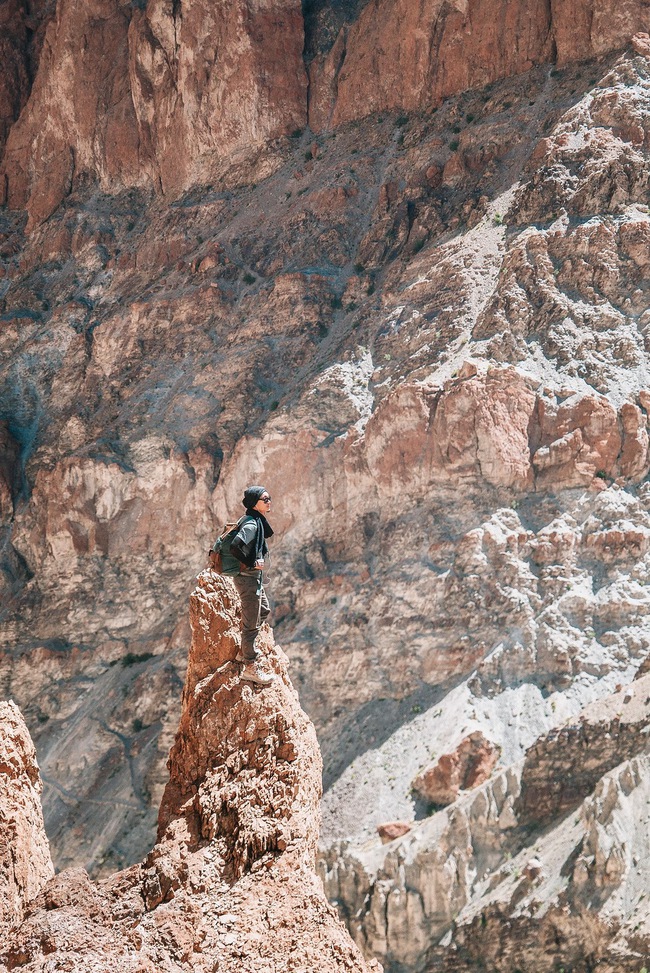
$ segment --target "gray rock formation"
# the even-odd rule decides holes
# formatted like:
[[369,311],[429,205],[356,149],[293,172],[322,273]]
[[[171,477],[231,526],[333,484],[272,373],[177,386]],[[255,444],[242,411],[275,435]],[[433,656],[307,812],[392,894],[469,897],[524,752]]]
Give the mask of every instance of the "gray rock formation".
[[650,957],[650,917],[647,901],[648,736],[650,724],[650,677],[645,675],[624,689],[587,707],[581,714],[539,739],[520,762],[499,773],[475,792],[468,792],[450,807],[413,826],[410,833],[383,847],[378,839],[357,850],[343,843],[329,848],[321,860],[321,871],[329,897],[335,900],[357,942],[368,954],[380,958],[386,970],[443,970],[490,969],[512,973],[517,967],[548,971],[596,962],[605,970],[639,970]]

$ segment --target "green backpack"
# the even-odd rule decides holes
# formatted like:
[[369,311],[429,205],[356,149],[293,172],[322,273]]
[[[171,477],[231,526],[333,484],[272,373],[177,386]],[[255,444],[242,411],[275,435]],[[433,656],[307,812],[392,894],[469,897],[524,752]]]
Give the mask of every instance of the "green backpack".
[[236,524],[230,523],[225,524],[209,553],[210,565],[211,569],[217,573],[226,576],[235,576],[240,573],[241,563],[235,556],[230,553],[230,546],[241,526],[250,515],[244,515]]

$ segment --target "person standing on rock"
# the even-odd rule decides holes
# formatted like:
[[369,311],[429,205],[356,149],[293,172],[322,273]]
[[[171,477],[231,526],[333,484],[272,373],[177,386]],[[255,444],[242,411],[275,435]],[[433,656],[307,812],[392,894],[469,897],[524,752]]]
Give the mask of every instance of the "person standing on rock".
[[268,549],[266,541],[274,533],[266,518],[271,506],[271,497],[263,486],[252,485],[245,490],[242,503],[248,512],[239,524],[239,529],[230,544],[230,552],[241,564],[240,573],[232,578],[241,599],[241,649],[236,660],[245,664],[241,678],[261,686],[269,685],[275,677],[260,671],[258,664],[259,654],[255,647],[255,641],[262,623],[270,613],[270,607],[263,583],[263,571]]

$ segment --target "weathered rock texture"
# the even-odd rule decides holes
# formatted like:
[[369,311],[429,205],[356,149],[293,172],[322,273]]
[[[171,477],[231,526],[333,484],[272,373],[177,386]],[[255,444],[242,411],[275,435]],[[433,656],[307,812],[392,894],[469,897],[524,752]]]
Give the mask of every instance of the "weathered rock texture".
[[463,739],[452,753],[442,755],[436,763],[423,771],[413,781],[413,789],[422,797],[433,804],[445,806],[453,803],[458,797],[460,790],[468,790],[480,785],[488,779],[498,761],[500,750],[478,730]]
[[54,874],[47,838],[45,834],[40,800],[41,784],[34,746],[21,716],[15,704],[2,702],[0,706],[0,937],[4,937],[9,929],[21,919],[26,905]]
[[[6,969],[41,970],[46,963],[60,969],[72,964],[91,970],[245,971],[307,969],[368,971],[326,898],[313,870],[318,832],[321,764],[314,728],[302,711],[286,674],[286,660],[267,631],[262,639],[265,662],[277,675],[274,684],[263,691],[239,680],[241,666],[233,661],[239,645],[238,601],[231,583],[205,572],[191,598],[192,641],[180,728],[170,758],[170,779],[161,805],[158,841],[146,861],[93,886],[83,869],[66,870],[53,878],[27,906],[23,922],[15,924],[0,948]],[[23,899],[39,891],[33,880]]]
[[249,0],[221,6],[198,1],[182,4],[161,0],[141,6],[114,0],[59,0],[54,18],[47,29],[43,54],[26,109],[8,133],[4,169],[6,202],[13,208],[28,207],[31,225],[47,218],[73,188],[90,180],[112,191],[128,186],[152,185],[167,191],[192,182],[194,162],[206,156],[221,159],[304,125],[306,77],[302,60],[302,17],[296,0]]
[[[132,189],[113,195],[79,184],[45,223],[25,236],[23,214],[0,213],[0,345],[4,354],[0,391],[3,631],[0,689],[22,706],[39,752],[46,818],[58,867],[81,862],[98,872],[138,860],[150,845],[174,729],[188,637],[182,606],[218,524],[240,510],[241,489],[251,480],[266,482],[274,498],[271,588],[277,631],[295,667],[295,682],[322,738],[326,776],[325,835],[362,842],[382,822],[413,819],[418,809],[408,787],[418,772],[477,730],[502,747],[501,767],[516,761],[541,733],[626,678],[648,652],[648,417],[650,381],[647,310],[648,60],[633,49],[626,53],[554,71],[546,68],[447,100],[435,114],[376,116],[336,132],[276,141],[169,202]],[[431,728],[400,762],[396,741],[413,733],[421,716]],[[530,726],[519,719],[524,687],[535,716]],[[450,690],[462,684],[467,690],[452,720]],[[61,7],[49,30],[58,36],[67,8]],[[453,735],[433,716],[440,707]]]
[[198,0],[153,0],[139,5],[117,0],[58,0],[57,4],[12,1],[3,5],[3,61],[0,76],[0,151],[7,141],[2,177],[4,197],[12,208],[28,207],[30,228],[47,219],[70,192],[90,181],[109,191],[140,185],[171,193],[209,179],[215,170],[277,137],[302,129],[307,120],[315,132],[382,111],[422,111],[438,106],[443,98],[527,71],[538,63],[582,61],[624,47],[634,35],[650,29],[650,14],[643,0],[627,0],[612,9],[611,0],[548,3],[544,0],[446,2],[429,0],[414,8],[405,0],[373,0],[344,8],[319,2],[307,4],[307,35],[299,0],[245,0],[217,6]]
[[353,24],[343,26],[328,52],[316,56],[310,66],[310,122],[314,128],[339,124],[376,111],[431,109],[447,96],[529,70],[535,64],[552,61],[562,64],[593,57],[625,45],[636,32],[650,28],[650,15],[643,0],[635,0],[614,6],[607,0],[583,3],[512,0],[453,2],[430,0],[413,7],[407,0],[369,0]]
[[33,80],[37,70],[46,27],[53,13],[54,0],[6,0],[0,11],[0,159],[3,154],[8,134],[27,102]]
[[650,953],[650,915],[646,901],[647,785],[650,678],[646,675],[625,689],[586,708],[581,715],[541,738],[518,763],[449,808],[414,826],[409,834],[383,848],[378,842],[354,853],[344,846],[330,850],[321,865],[328,894],[336,899],[359,943],[369,953],[380,957],[388,969],[447,970],[485,969],[503,971],[531,968],[542,971],[573,968],[634,971],[647,964]]
[[[533,797],[561,754],[547,733],[629,680],[650,651],[650,572],[648,234],[650,68],[643,37],[649,9],[639,2],[572,4],[309,4],[306,37],[298,3],[215,5],[61,1],[27,26],[25,6],[9,4],[8,54],[0,63],[15,101],[0,100],[7,133],[2,190],[13,207],[0,213],[0,482],[3,649],[0,688],[24,707],[44,776],[45,815],[58,865],[84,862],[96,872],[139,860],[151,844],[188,642],[184,599],[218,523],[237,511],[245,483],[263,480],[275,498],[272,579],[277,634],[287,648],[304,705],[316,722],[325,755],[324,860],[367,881],[357,855],[381,823],[400,821],[432,871],[419,899],[405,879],[400,850],[352,926],[363,947],[407,969],[426,962],[434,940],[484,892],[474,875],[495,876],[522,816],[533,829]],[[141,930],[128,948],[158,968],[199,961],[190,890],[205,841],[215,845],[206,883],[226,881],[219,856],[228,855],[246,883],[250,858],[302,854],[284,843],[286,822],[268,814],[269,770],[293,771],[277,759],[287,728],[266,721],[265,750],[236,725],[229,728],[263,775],[246,808],[237,804],[223,770],[183,777],[181,763],[204,770],[180,740],[158,848],[146,866],[92,889],[83,875],[52,885],[17,948],[37,961],[50,933],[63,951],[66,909],[76,900],[102,902],[93,943],[118,942],[125,934],[111,903],[125,903],[125,927]],[[419,826],[426,809],[409,788],[415,776],[478,731],[502,753],[489,780]],[[599,870],[625,819],[641,810],[643,787],[591,831]],[[559,809],[603,786],[585,766],[576,794],[547,792]],[[236,677],[226,668],[210,685],[241,714]],[[541,738],[539,773],[518,773],[527,750]],[[613,914],[628,916],[628,885],[608,899]],[[558,888],[568,852],[543,866]],[[259,867],[275,903],[280,899],[272,868]],[[314,835],[294,822],[306,855]],[[200,738],[187,709],[187,741]],[[233,827],[219,832],[217,804]]]

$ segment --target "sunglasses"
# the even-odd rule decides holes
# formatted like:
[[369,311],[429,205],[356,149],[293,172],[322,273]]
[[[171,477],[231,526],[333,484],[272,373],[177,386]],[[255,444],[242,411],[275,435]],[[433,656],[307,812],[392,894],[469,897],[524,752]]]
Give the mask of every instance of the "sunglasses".
[[266,503],[271,502],[271,497],[269,496],[265,496],[267,497],[260,497],[260,499],[261,501]]

